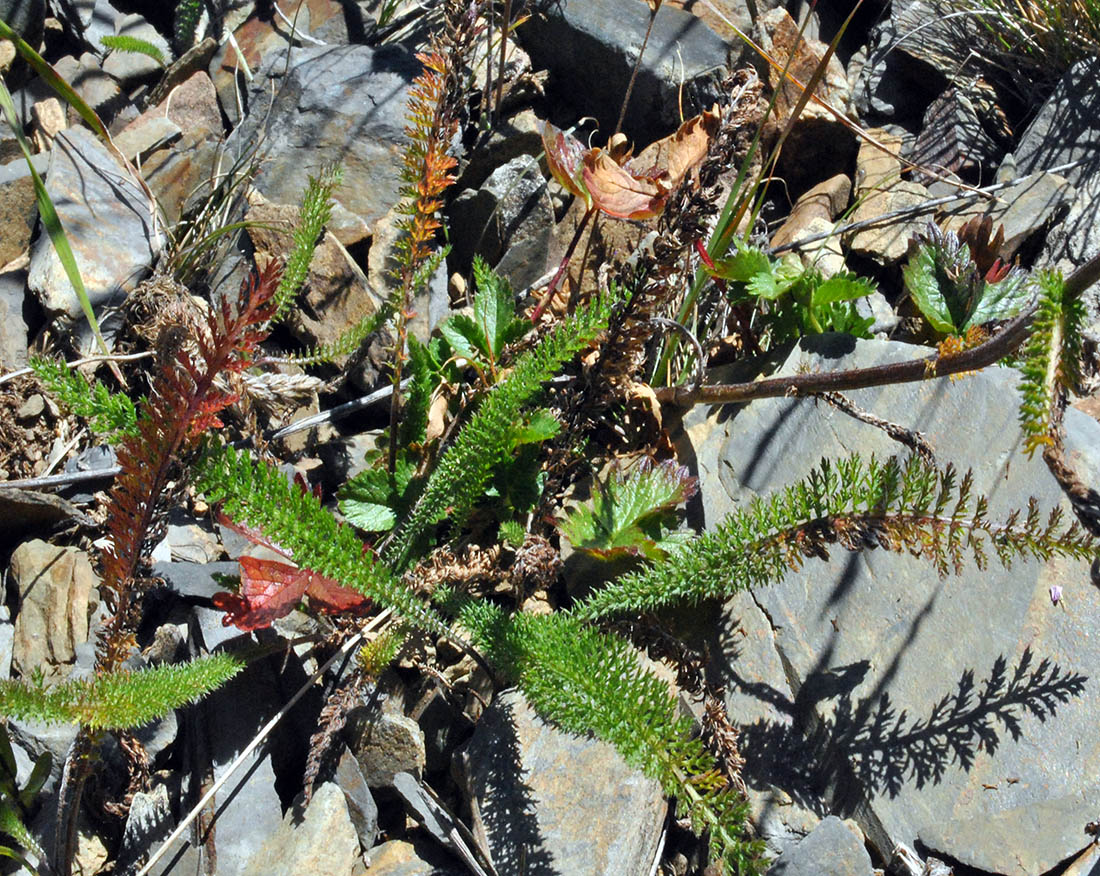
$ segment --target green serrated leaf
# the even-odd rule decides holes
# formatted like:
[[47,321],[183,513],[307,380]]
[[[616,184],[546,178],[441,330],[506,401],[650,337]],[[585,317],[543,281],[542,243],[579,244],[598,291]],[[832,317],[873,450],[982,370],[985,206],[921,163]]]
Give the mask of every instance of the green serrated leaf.
[[903,270],[904,284],[918,309],[936,331],[949,334],[958,332],[952,312],[939,281],[935,254],[931,247],[922,244],[910,258]]
[[527,321],[517,318],[515,295],[507,280],[491,270],[486,262],[479,256],[475,256],[473,267],[476,289],[473,307],[474,320],[480,331],[479,346],[488,361],[496,364],[506,346],[526,333],[530,326]]
[[714,259],[714,268],[710,273],[717,277],[730,281],[740,283],[747,283],[759,274],[771,272],[771,262],[767,254],[758,248],[746,246],[738,241],[736,252],[726,258]]
[[455,354],[472,361],[488,361],[489,357],[487,352],[484,348],[484,338],[478,325],[469,315],[460,313],[453,315],[439,326],[440,334],[450,345]]
[[561,423],[548,409],[540,408],[533,412],[529,419],[515,430],[513,434],[513,442],[515,446],[536,443],[555,437],[561,430]]
[[382,532],[389,531],[396,523],[396,516],[393,510],[385,505],[373,503],[352,499],[345,499],[338,502],[339,509],[349,523],[367,532]]
[[405,394],[405,402],[399,429],[399,446],[406,447],[424,442],[432,397],[441,380],[441,376],[429,348],[424,345],[411,334],[408,341],[409,347],[409,359],[407,367],[409,382]]
[[689,499],[696,489],[695,480],[687,475],[686,469],[669,464],[654,467],[642,466],[629,474],[615,473],[606,484],[597,486],[591,510],[586,505],[573,509],[559,525],[559,530],[575,548],[604,558],[633,553],[652,559],[663,558],[667,553],[658,546],[666,530],[675,524],[673,511],[678,504]]
[[1033,296],[1033,288],[1027,275],[1022,271],[1013,271],[998,283],[985,283],[981,297],[973,311],[962,327],[963,329],[997,320],[1009,319],[1019,314],[1030,302]]
[[34,799],[42,789],[49,777],[52,765],[52,757],[49,751],[43,751],[36,760],[30,775],[27,779],[25,787],[19,792],[19,800],[22,805],[29,808]]
[[876,290],[874,284],[868,280],[846,272],[834,275],[816,285],[813,291],[811,302],[812,306],[818,307],[835,302],[849,301],[868,296]]

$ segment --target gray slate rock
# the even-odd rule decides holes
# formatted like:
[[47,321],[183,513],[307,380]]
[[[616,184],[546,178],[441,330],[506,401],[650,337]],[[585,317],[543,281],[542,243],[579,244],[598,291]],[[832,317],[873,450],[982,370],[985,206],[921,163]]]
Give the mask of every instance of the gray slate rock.
[[0,17],[6,24],[26,41],[32,45],[37,46],[42,34],[46,12],[46,0],[0,0]]
[[26,161],[21,158],[0,166],[0,269],[25,253],[30,242],[37,215],[37,207],[33,181]]
[[39,667],[51,678],[67,675],[69,666],[76,660],[76,647],[88,640],[90,617],[98,601],[97,578],[85,553],[72,547],[61,548],[37,539],[20,545],[11,557],[11,576],[20,603],[14,629],[13,666],[24,678]]
[[348,718],[348,731],[349,747],[353,752],[368,786],[374,788],[391,786],[396,774],[406,772],[419,776],[423,773],[426,757],[423,733],[415,721],[391,711],[358,707],[350,711]]
[[[1017,167],[1024,170],[1052,166],[1083,159],[1083,164],[1062,174],[1077,186],[1077,193],[1064,219],[1051,230],[1039,263],[1058,267],[1068,273],[1100,252],[1100,83],[1100,57],[1079,61],[1064,76],[1022,136],[1015,154]],[[1095,288],[1085,295],[1094,322],[1100,317],[1100,305]]]
[[[116,79],[103,69],[99,57],[91,52],[84,52],[79,58],[69,55],[58,60],[54,67],[57,72],[98,115],[112,133],[116,132],[124,125],[138,116],[138,111]],[[68,118],[74,125],[79,116],[71,109]],[[97,36],[95,46],[100,46]],[[108,34],[114,34],[112,29]]]
[[0,272],[0,372],[6,372],[24,367],[28,357],[28,326],[24,317],[24,306],[26,295],[26,270],[18,270]]
[[451,222],[454,256],[460,264],[469,264],[478,253],[518,290],[531,285],[546,272],[549,247],[554,221],[553,206],[537,160],[529,155],[520,155],[495,170],[477,191],[469,189],[460,194],[451,208]]
[[10,679],[14,629],[10,614],[10,609],[5,605],[0,605],[0,679]]
[[[161,233],[155,234],[148,198],[89,130],[75,127],[56,135],[45,184],[66,232],[93,308],[119,303],[149,271],[162,245]],[[82,320],[81,306],[47,235],[43,234],[33,243],[28,283],[47,311]]]
[[328,876],[351,876],[360,860],[360,845],[343,794],[337,784],[325,783],[316,788],[308,805],[303,806],[300,801],[290,807],[278,828],[268,836],[243,872],[245,876],[301,876],[305,874],[324,874]]
[[[1045,872],[1080,848],[1081,827],[1100,806],[1100,789],[1092,779],[1100,765],[1100,732],[1095,722],[1100,644],[1090,632],[1100,607],[1100,591],[1091,585],[1088,563],[1017,561],[1009,573],[994,563],[982,573],[969,563],[961,576],[940,580],[928,562],[875,550],[851,555],[837,548],[828,562],[809,560],[803,570],[753,594],[771,624],[784,673],[730,663],[725,672],[740,673],[739,693],[764,699],[788,716],[789,722],[758,719],[740,728],[748,782],[775,784],[804,805],[853,817],[885,859],[898,841],[985,871],[1016,876]],[[698,408],[685,419],[686,436],[697,459],[706,524],[713,527],[730,510],[805,476],[821,457],[899,453],[883,433],[820,406],[786,399],[758,401],[718,417]],[[1016,371],[993,369],[964,379],[872,388],[849,393],[855,405],[931,437],[939,459],[974,471],[975,489],[989,496],[992,520],[1036,496],[1042,509],[1064,503],[1043,461],[1021,455]],[[895,343],[826,336],[802,340],[781,372],[836,370],[915,358],[926,351]],[[1068,458],[1088,483],[1100,484],[1100,423],[1071,409],[1066,416]],[[1066,589],[1060,605],[1052,606],[1048,589],[1055,583]],[[796,696],[782,693],[788,681]]]
[[137,792],[133,795],[124,830],[116,866],[116,872],[130,876],[140,869],[140,860],[164,841],[174,827],[172,813],[172,796],[165,782],[156,782],[149,792]]
[[[241,768],[233,775],[215,798],[216,817],[213,830],[217,876],[240,876],[251,866],[267,840],[276,834],[284,823],[282,803],[275,787],[276,777],[272,752],[285,742],[286,727],[279,727],[265,745],[252,753]],[[213,777],[219,779],[238,755],[285,700],[272,660],[265,660],[248,666],[245,670],[196,706],[190,728],[205,735],[203,743],[213,763]],[[180,843],[176,852],[163,858],[152,872],[156,876],[189,872],[205,872],[205,848]]]
[[1100,57],[1078,61],[1067,72],[1022,135],[1014,153],[1018,172],[1022,174],[1050,168],[1084,158],[1082,166],[1060,173],[1074,184],[1100,172]]
[[378,808],[364,776],[354,755],[345,747],[338,762],[333,779],[343,792],[346,800],[349,816],[354,826],[362,849],[370,849],[375,843],[379,835]]
[[[649,22],[649,7],[637,0],[563,0],[548,7],[545,19],[535,17],[518,29],[518,36],[536,68],[551,71],[549,94],[582,114],[596,117],[604,137],[612,133],[628,83]],[[686,119],[711,106],[721,93],[717,86],[725,74],[728,45],[697,17],[666,4],[657,15],[627,110],[623,131],[643,144],[676,128],[680,120],[679,95],[683,93],[683,115]]]
[[[112,50],[104,62],[103,68],[106,73],[125,85],[131,85],[136,81],[155,75],[165,69],[155,59],[144,54],[132,52]],[[172,54],[168,41],[140,15],[133,13],[117,18],[115,35],[131,37],[143,40],[157,47],[160,51],[166,63],[170,63]]]
[[[377,845],[365,854],[369,876],[468,876],[469,871],[460,865],[451,863],[455,860],[442,852],[430,840],[417,838],[412,842],[393,840]],[[508,871],[499,871],[502,876]]]
[[1063,176],[1051,173],[1033,173],[1020,179],[1012,185],[998,192],[996,202],[973,204],[950,213],[943,224],[946,229],[956,230],[970,218],[989,216],[995,229],[1002,224],[1005,228],[1004,243],[1000,251],[1005,259],[1009,259],[1035,237],[1060,220],[1066,214],[1076,197],[1076,190]]
[[870,858],[858,837],[837,816],[828,816],[808,836],[777,859],[768,871],[769,876],[873,876]]
[[[229,139],[230,148],[249,146],[262,137],[264,160],[252,184],[272,203],[299,204],[310,175],[317,176],[324,165],[338,161],[344,166],[343,184],[333,194],[336,201],[370,227],[398,201],[399,175],[407,142],[404,130],[408,86],[422,68],[409,51],[397,45],[373,49],[362,44],[336,47],[306,47],[293,50],[285,78],[286,52],[275,53],[254,78],[248,97],[248,116]],[[329,228],[346,244],[337,227],[340,217],[336,215]],[[277,96],[271,102],[272,78]]]
[[585,876],[649,873],[668,806],[658,784],[627,766],[608,743],[573,736],[543,723],[518,692],[512,691],[498,695],[483,715],[461,758],[471,800],[474,834],[484,832],[493,861],[501,874],[510,873],[525,847],[528,873]]

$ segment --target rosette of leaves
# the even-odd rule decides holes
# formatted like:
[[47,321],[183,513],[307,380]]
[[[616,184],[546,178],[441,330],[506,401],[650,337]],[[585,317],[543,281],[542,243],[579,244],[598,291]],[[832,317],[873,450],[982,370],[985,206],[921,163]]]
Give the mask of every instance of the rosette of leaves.
[[935,331],[943,335],[962,335],[972,328],[994,321],[1012,318],[1024,309],[1031,297],[1027,274],[1020,269],[1007,265],[998,257],[988,258],[990,251],[998,246],[1003,236],[1003,228],[991,242],[987,234],[992,220],[987,223],[969,223],[958,233],[942,230],[930,222],[925,233],[917,237],[918,246],[903,270],[904,284],[914,303]]
[[602,560],[617,560],[627,557],[640,557],[650,560],[662,560],[692,537],[692,533],[678,530],[677,506],[691,498],[697,490],[697,479],[688,475],[687,468],[668,461],[655,466],[646,458],[630,473],[615,471],[605,483],[597,483],[591,507],[584,505],[574,507],[558,525],[559,531],[575,549]]
[[517,316],[515,295],[507,280],[493,272],[480,256],[476,256],[472,265],[476,288],[471,314],[459,313],[452,316],[440,326],[440,333],[448,343],[455,356],[459,357],[478,371],[488,386],[495,382],[498,366],[505,348],[523,336],[531,327],[529,322]]
[[874,319],[860,316],[854,302],[873,293],[876,289],[872,282],[848,272],[839,272],[826,278],[818,268],[805,268],[799,258],[793,254],[775,261],[761,250],[735,239],[735,249],[728,257],[710,260],[706,268],[715,277],[725,282],[728,297],[733,304],[751,303],[758,309],[761,330],[770,334],[771,345],[808,334],[840,332],[866,338]]

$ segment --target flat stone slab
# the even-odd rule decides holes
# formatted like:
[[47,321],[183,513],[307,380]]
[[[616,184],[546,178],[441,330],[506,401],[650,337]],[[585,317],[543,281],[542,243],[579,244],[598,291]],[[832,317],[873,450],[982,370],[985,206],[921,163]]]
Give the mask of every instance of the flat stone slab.
[[[375,224],[399,199],[400,171],[408,141],[404,131],[409,83],[421,72],[421,64],[405,49],[397,45],[373,49],[362,44],[333,47],[306,47],[293,49],[288,70],[286,52],[273,53],[255,77],[248,95],[248,117],[229,139],[229,146],[243,149],[257,143],[265,158],[252,184],[270,202],[299,205],[310,175],[317,176],[324,166],[339,161],[344,170],[343,183],[334,191],[334,200],[368,226]],[[341,226],[354,224],[337,209],[330,227],[343,243],[355,242],[340,231]]]
[[[1100,808],[1100,728],[1097,724],[1100,590],[1092,586],[1087,562],[1019,561],[1007,572],[993,560],[985,572],[968,562],[961,575],[940,579],[928,561],[877,550],[849,553],[838,547],[827,562],[811,560],[780,583],[752,592],[772,629],[781,672],[758,655],[746,665],[727,657],[725,670],[737,696],[759,699],[768,709],[747,713],[740,741],[750,788],[776,787],[806,809],[853,818],[885,859],[899,841],[992,873],[1021,876],[1046,872],[1081,848],[1082,830]],[[705,522],[711,528],[731,510],[805,476],[823,458],[904,452],[881,432],[813,400],[769,399],[719,411],[698,408],[685,419],[686,438],[697,460]],[[846,393],[858,407],[930,437],[939,461],[974,471],[975,489],[988,496],[993,521],[1036,495],[1041,509],[1067,505],[1041,459],[1023,456],[1018,411],[1017,371],[992,368],[967,378],[873,388]],[[928,350],[890,342],[824,336],[802,340],[780,372],[838,370],[925,356]],[[1068,457],[1087,482],[1100,485],[1100,423],[1072,409],[1066,415]],[[1056,583],[1065,589],[1062,601],[1053,606],[1048,589]]]
[[[532,18],[516,31],[535,68],[551,70],[550,93],[561,97],[584,114],[597,117],[603,138],[611,135],[649,22],[649,7],[638,0],[565,0],[548,6],[545,17]],[[716,85],[724,74],[729,49],[726,43],[699,18],[665,3],[657,16],[639,69],[623,125],[624,132],[634,139],[658,137],[678,127],[681,96],[684,119],[708,108],[717,97]]]
[[[72,249],[93,309],[120,302],[149,271],[162,244],[162,234],[154,225],[149,198],[92,133],[82,128],[73,128],[56,134],[45,184]],[[82,307],[47,234],[41,234],[32,246],[28,285],[38,295],[45,310],[82,321]]]
[[615,876],[650,872],[668,805],[658,784],[627,766],[610,744],[567,734],[542,722],[518,692],[510,691],[497,696],[483,715],[462,756],[474,810],[474,830],[485,835],[494,865],[501,874],[518,872],[514,865],[525,854],[528,873],[558,873],[573,876]]

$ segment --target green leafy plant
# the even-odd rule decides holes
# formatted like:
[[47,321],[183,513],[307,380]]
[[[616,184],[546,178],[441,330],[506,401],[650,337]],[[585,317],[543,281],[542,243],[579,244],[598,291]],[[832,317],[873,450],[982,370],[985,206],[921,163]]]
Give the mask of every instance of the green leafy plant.
[[103,47],[118,52],[140,54],[151,58],[163,67],[166,63],[161,49],[149,41],[129,35],[106,35],[100,38],[100,42]]
[[530,323],[517,316],[515,294],[505,279],[491,271],[485,261],[478,256],[474,258],[473,269],[476,287],[471,316],[461,313],[453,315],[441,325],[440,332],[450,345],[455,355],[463,357],[480,372],[488,370],[487,385],[496,382],[496,371],[505,347],[522,337],[530,328]]
[[136,728],[206,695],[239,673],[244,664],[240,659],[226,653],[197,658],[187,664],[167,664],[133,671],[121,670],[109,674],[70,680],[47,687],[39,676],[28,683],[0,679],[0,714],[19,719],[29,719],[52,723],[75,723],[94,730],[115,730]]
[[678,705],[665,682],[639,664],[639,655],[625,639],[601,632],[567,614],[536,616],[519,613],[509,616],[492,603],[472,599],[464,604],[458,619],[487,657],[517,684],[538,712],[572,733],[593,735],[615,746],[626,762],[658,781],[665,792],[675,797],[679,814],[688,819],[695,833],[708,835],[711,858],[722,862],[735,874],[763,873],[763,841],[747,837],[748,801],[728,780],[694,731],[693,721],[680,715]]
[[[76,295],[93,336],[101,352],[106,356],[109,352],[90,302],[76,259],[55,208],[43,182],[32,162],[30,147],[24,134],[10,94],[4,82],[0,78],[0,104],[27,162],[35,192],[39,215],[67,277]],[[95,112],[77,93],[42,57],[4,22],[0,19],[0,39],[12,42],[17,52],[35,71],[43,82],[78,112],[81,117],[102,140],[108,149],[131,174],[148,198],[151,206],[155,208],[155,199],[145,182],[114,144],[106,128]]]
[[203,11],[202,0],[177,0],[173,21],[173,43],[176,51],[181,54],[191,48],[194,43],[196,31]]
[[709,261],[708,272],[726,284],[728,298],[732,304],[751,303],[759,312],[761,334],[767,333],[773,344],[806,335],[834,331],[868,338],[873,319],[860,316],[853,301],[875,292],[874,284],[849,272],[841,272],[826,278],[817,267],[804,267],[797,255],[789,255],[777,260],[770,259],[763,251],[737,240],[732,255]]
[[1025,512],[1013,511],[1000,523],[989,520],[985,496],[975,496],[970,472],[960,478],[952,466],[938,471],[915,455],[904,463],[896,459],[863,461],[857,456],[835,462],[824,460],[805,480],[766,498],[756,498],[747,509],[734,512],[714,530],[695,539],[661,563],[627,574],[595,593],[575,609],[578,617],[590,620],[631,612],[648,612],[707,599],[726,598],[747,587],[762,586],[782,578],[790,570],[800,568],[809,557],[825,557],[833,546],[854,550],[873,545],[900,552],[905,551],[930,561],[941,575],[960,570],[969,554],[981,569],[987,564],[989,549],[1006,568],[1018,557],[1029,556],[1044,560],[1056,555],[1087,559],[1096,553],[1096,541],[1075,522],[1065,526],[1060,509],[1051,510],[1044,523],[1034,499]]
[[696,490],[696,480],[688,475],[686,468],[667,462],[654,466],[648,458],[627,474],[616,470],[605,483],[597,483],[591,509],[583,504],[570,511],[557,527],[574,548],[599,558],[611,560],[626,556],[639,556],[651,560],[662,560],[688,540],[692,534],[677,530],[677,506],[691,498]]
[[988,41],[972,41],[967,48],[987,60],[1018,88],[1038,81],[1045,83],[1065,72],[1074,62],[1100,54],[1100,7],[1092,0],[965,0],[964,4],[955,0],[954,4],[971,13],[982,28]]
[[119,441],[124,437],[136,435],[137,423],[137,411],[133,402],[122,393],[111,393],[102,382],[91,383],[81,372],[72,369],[63,361],[33,357],[28,364],[53,396],[75,415],[88,419],[90,428],[111,443]]
[[[17,766],[6,726],[0,724],[0,834],[12,838],[22,850],[30,851],[40,859],[45,855],[26,825],[26,821],[39,793],[49,776],[52,759],[48,751],[42,752],[36,760],[24,786],[20,789],[17,777]],[[37,872],[18,850],[0,841],[0,856],[9,857],[31,872]]]
[[903,270],[905,286],[916,306],[934,330],[942,335],[961,335],[971,328],[996,320],[1011,318],[1022,311],[1032,296],[1026,273],[996,260],[983,270],[975,258],[975,249],[952,231],[943,232],[932,223],[918,239],[918,246]]
[[1021,352],[1020,359],[1022,402],[1020,412],[1021,426],[1026,436],[1024,450],[1030,457],[1038,447],[1052,445],[1066,391],[1079,385],[1083,326],[1087,311],[1079,298],[1067,295],[1061,274],[1051,271],[1040,271],[1036,278],[1038,289],[1038,306],[1032,322],[1030,335]]

